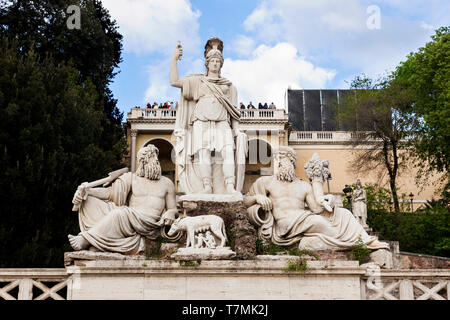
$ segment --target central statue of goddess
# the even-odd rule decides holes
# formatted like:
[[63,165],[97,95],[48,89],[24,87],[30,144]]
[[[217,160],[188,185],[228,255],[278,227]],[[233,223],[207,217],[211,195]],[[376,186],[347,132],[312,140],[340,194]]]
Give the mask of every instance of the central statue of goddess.
[[237,108],[237,91],[235,86],[228,80],[220,75],[224,60],[222,53],[223,49],[223,41],[214,37],[207,40],[204,53],[206,70],[205,74],[192,74],[179,79],[177,64],[177,60],[181,60],[183,52],[180,42],[176,47],[172,60],[170,70],[170,84],[181,89],[180,101],[176,116],[176,121],[174,133],[177,138],[177,143],[175,149],[178,169],[179,185],[179,191],[189,194],[195,193],[206,194],[230,194],[239,193],[242,188],[245,172],[245,157],[247,150],[246,135],[238,130],[240,114]]

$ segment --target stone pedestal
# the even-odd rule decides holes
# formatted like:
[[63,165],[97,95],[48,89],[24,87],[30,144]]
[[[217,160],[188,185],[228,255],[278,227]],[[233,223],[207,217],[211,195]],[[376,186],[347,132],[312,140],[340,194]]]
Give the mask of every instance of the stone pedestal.
[[247,210],[246,206],[243,204],[242,195],[194,194],[181,196],[179,200],[180,206],[184,214],[188,216],[193,216],[213,214],[221,217],[224,221],[226,228],[228,244],[236,254],[236,259],[251,259],[255,257],[256,253],[256,245],[257,233],[255,228],[250,222],[246,214]]
[[361,279],[367,269],[359,267],[357,261],[307,261],[307,271],[286,271],[289,262],[299,258],[294,256],[277,257],[271,256],[259,256],[253,260],[207,260],[192,264],[170,260],[139,260],[126,258],[121,260],[106,260],[84,261],[83,265],[70,266],[66,268],[68,276],[68,299],[75,300],[81,299],[86,300],[106,299],[111,300],[123,299],[140,300],[144,299],[159,300],[219,300],[265,300],[340,299],[361,300]]
[[231,250],[230,251],[230,247],[223,247],[221,248],[216,248],[212,249],[208,248],[179,248],[177,252],[171,255],[171,259],[172,258],[178,261],[182,261],[205,260],[228,260],[234,258],[237,254]]

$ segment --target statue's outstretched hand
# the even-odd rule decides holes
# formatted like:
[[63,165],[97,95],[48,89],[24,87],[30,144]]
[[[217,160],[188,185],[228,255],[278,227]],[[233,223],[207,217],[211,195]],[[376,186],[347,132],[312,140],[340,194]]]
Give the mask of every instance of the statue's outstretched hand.
[[327,211],[332,212],[334,205],[335,199],[333,195],[329,194],[322,196],[318,199],[319,204],[327,210]]
[[72,202],[73,204],[77,205],[81,204],[81,202],[87,198],[87,182],[85,182],[80,185],[80,187],[79,185],[74,195]]
[[266,211],[270,211],[272,208],[272,201],[267,196],[261,195],[256,195],[256,202]]

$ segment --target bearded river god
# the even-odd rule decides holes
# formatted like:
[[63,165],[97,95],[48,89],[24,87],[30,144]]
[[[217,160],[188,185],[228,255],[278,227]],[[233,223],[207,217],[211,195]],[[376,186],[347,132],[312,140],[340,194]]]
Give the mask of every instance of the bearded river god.
[[360,238],[369,249],[389,249],[389,245],[368,234],[350,212],[343,208],[336,207],[332,209],[334,205],[334,197],[330,195],[323,195],[322,187],[323,179],[323,170],[320,160],[312,159],[307,165],[307,175],[314,182],[311,184],[296,177],[295,170],[297,155],[291,147],[282,147],[275,153],[274,166],[274,175],[257,178],[250,190],[244,197],[244,203],[248,206],[249,216],[255,216],[260,209],[269,213],[269,218],[260,225],[259,236],[279,245],[286,246],[299,242],[299,248],[313,250],[338,249],[352,249]]
[[171,180],[161,175],[161,169],[158,159],[158,150],[153,144],[140,149],[137,156],[138,166],[136,173],[129,172],[121,175],[107,188],[87,188],[85,183],[79,186],[75,193],[73,203],[80,206],[79,211],[79,222],[81,231],[77,236],[69,235],[69,241],[74,250],[82,250],[87,249],[91,246],[100,251],[133,254],[142,252],[145,247],[145,238],[155,239],[160,235],[164,235],[164,226],[172,223],[177,213],[174,183]]
[[195,193],[210,194],[230,194],[237,193],[242,189],[245,172],[246,135],[238,130],[240,114],[237,108],[237,90],[231,82],[221,76],[221,71],[224,61],[222,53],[223,47],[222,41],[217,38],[212,38],[207,41],[204,53],[206,70],[205,74],[195,74],[180,78],[178,74],[177,63],[181,58],[183,51],[180,43],[176,48],[172,60],[170,70],[170,79],[171,85],[181,89],[180,103],[177,112],[174,134],[177,138],[176,152],[179,182],[179,191],[189,194]]

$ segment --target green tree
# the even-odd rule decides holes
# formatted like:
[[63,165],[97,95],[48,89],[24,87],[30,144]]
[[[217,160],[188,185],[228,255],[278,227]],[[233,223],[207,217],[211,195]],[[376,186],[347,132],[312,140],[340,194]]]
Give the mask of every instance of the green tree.
[[[121,158],[125,145],[121,123],[122,116],[108,87],[115,74],[114,69],[120,61],[121,48],[121,37],[100,1],[23,1],[15,0],[0,4],[0,112],[2,119],[0,130],[0,164],[3,169],[0,174],[0,267],[52,267],[61,266],[63,262],[63,252],[70,250],[66,234],[78,232],[77,214],[71,211],[73,194],[79,182],[103,177],[107,172],[122,167]],[[80,30],[67,28],[64,13],[68,5],[73,3],[81,5],[82,23]]]
[[[104,112],[106,117],[102,122],[100,148],[107,150],[118,159],[123,145],[119,143],[123,135],[121,124],[123,116],[116,106],[117,101],[113,97],[112,93],[108,86],[116,74],[115,70],[121,61],[122,35],[118,32],[116,22],[112,20],[108,12],[99,0],[10,0],[3,3],[0,9],[0,40],[6,38],[18,40],[19,51],[25,54],[31,49],[43,60],[48,53],[52,55],[56,63],[71,63],[78,72],[78,83],[82,83],[88,79],[95,85],[99,96],[95,108]],[[69,5],[79,5],[81,12],[81,29],[71,29],[67,27],[68,15],[66,11]]]
[[408,109],[411,103],[411,92],[391,77],[375,80],[364,75],[355,77],[350,87],[352,93],[341,99],[335,113],[340,127],[352,128],[352,139],[348,142],[355,150],[351,164],[354,172],[358,174],[369,172],[377,173],[380,181],[387,175],[395,211],[400,211],[399,197],[397,187],[397,179],[401,170],[408,164],[409,152],[407,148],[408,140],[415,133],[421,122]]
[[425,167],[448,173],[450,166],[450,27],[442,27],[435,31],[431,41],[408,56],[407,60],[401,63],[397,68],[394,74],[397,81],[410,88],[414,95],[412,107],[412,112],[423,119],[423,124],[412,142],[422,165],[424,161],[430,165]]

